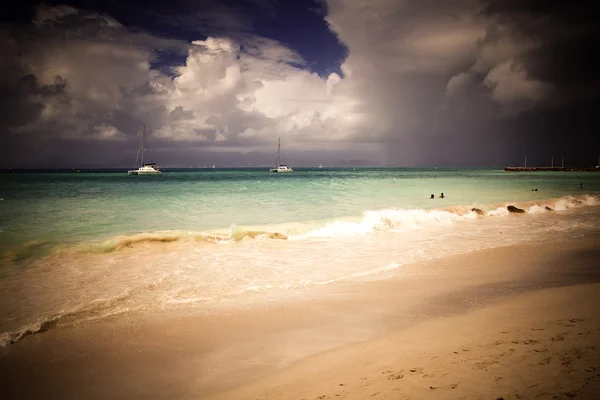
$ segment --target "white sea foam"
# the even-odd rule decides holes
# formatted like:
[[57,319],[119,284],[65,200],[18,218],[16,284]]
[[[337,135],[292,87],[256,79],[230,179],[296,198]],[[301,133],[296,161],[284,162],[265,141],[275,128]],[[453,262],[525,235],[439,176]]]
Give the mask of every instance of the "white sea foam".
[[527,211],[527,213],[532,214],[540,214],[549,211],[546,207],[548,206],[534,205],[528,208]]
[[[597,196],[568,196],[557,199],[487,205],[456,206],[443,209],[386,209],[365,211],[360,218],[339,220],[326,223],[295,223],[245,228],[232,228],[231,233],[185,232],[160,232],[113,239],[108,247],[103,241],[100,251],[89,251],[87,246],[78,246],[75,251],[62,251],[36,262],[37,267],[26,271],[25,275],[5,278],[0,296],[0,310],[11,326],[0,327],[0,346],[6,346],[28,335],[45,331],[56,326],[138,310],[159,309],[170,306],[181,307],[207,306],[230,300],[238,302],[271,298],[276,294],[292,295],[339,282],[376,278],[401,271],[407,263],[480,249],[502,246],[547,238],[554,240],[566,233],[579,234],[578,229],[593,229],[597,213],[588,218],[585,213],[561,212],[600,204]],[[526,211],[526,215],[520,214],[508,216],[507,205],[513,205]],[[291,241],[271,239],[275,233],[288,236]],[[481,209],[482,215],[471,209]]]
[[386,209],[384,210],[371,210],[365,211],[360,222],[336,221],[329,223],[324,227],[312,230],[305,234],[294,237],[296,239],[301,239],[317,237],[321,238],[351,236],[376,232],[381,231],[402,232],[423,229],[429,226],[442,225],[450,225],[459,220],[471,220],[477,218],[477,213],[473,212],[469,212],[464,214],[458,214],[443,210],[434,210],[412,209],[407,210],[395,209]]
[[491,210],[487,212],[487,215],[492,216],[505,216],[509,215],[509,212],[505,206],[501,207],[499,207]]

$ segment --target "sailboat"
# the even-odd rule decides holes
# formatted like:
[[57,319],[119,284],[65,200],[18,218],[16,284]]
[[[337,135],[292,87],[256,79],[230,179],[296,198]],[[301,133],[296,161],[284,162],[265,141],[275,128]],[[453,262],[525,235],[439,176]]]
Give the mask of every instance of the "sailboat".
[[293,172],[293,169],[287,165],[283,164],[281,164],[280,145],[280,139],[279,137],[277,152],[275,167],[270,169],[270,172],[280,173],[289,172]]
[[137,169],[127,171],[129,175],[154,175],[161,174],[159,167],[154,163],[148,163],[144,164],[144,157],[146,149],[145,132],[146,128],[144,127],[141,136],[140,142],[136,159],[136,165],[140,160],[140,167]]

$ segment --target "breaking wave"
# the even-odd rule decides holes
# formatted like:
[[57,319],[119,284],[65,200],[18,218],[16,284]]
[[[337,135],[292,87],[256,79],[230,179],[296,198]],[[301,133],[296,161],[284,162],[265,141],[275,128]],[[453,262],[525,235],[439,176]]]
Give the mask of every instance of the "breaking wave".
[[201,232],[179,231],[161,231],[140,233],[116,237],[101,241],[94,241],[75,244],[54,246],[46,241],[31,241],[3,252],[0,261],[7,262],[19,261],[37,256],[70,254],[75,253],[110,253],[150,245],[168,244],[178,242],[212,244],[220,244],[251,240],[300,240],[349,236],[379,232],[403,232],[424,229],[428,227],[453,224],[459,221],[488,217],[507,216],[512,213],[508,209],[511,205],[524,214],[538,214],[600,204],[600,195],[583,195],[581,196],[565,196],[560,198],[536,201],[507,203],[488,205],[472,205],[454,206],[438,209],[397,209],[367,210],[359,218],[345,218],[327,222],[281,224],[275,227],[238,227],[233,225],[228,229]]
[[449,225],[459,221],[472,220],[488,216],[507,216],[513,213],[508,209],[519,210],[515,213],[532,214],[537,214],[555,211],[563,211],[573,208],[585,206],[591,206],[600,204],[600,196],[585,195],[580,197],[567,196],[559,198],[540,201],[521,202],[496,204],[487,206],[474,205],[468,206],[456,206],[440,209],[389,209],[369,211],[365,211],[361,219],[357,221],[332,221],[325,226],[310,231],[304,234],[290,237],[290,239],[327,238],[372,233],[380,231],[393,232],[402,232],[418,230],[433,226]]

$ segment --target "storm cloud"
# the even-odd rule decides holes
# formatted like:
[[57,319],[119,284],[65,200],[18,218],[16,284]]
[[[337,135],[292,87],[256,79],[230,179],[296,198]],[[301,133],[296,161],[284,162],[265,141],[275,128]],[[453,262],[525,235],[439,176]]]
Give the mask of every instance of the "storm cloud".
[[[559,2],[496,1],[491,3],[469,0],[448,2],[424,1],[417,2],[388,0],[354,1],[330,0],[327,20],[349,50],[349,56],[342,68],[363,95],[363,102],[377,124],[375,133],[386,143],[388,164],[460,164],[501,164],[518,161],[528,154],[541,163],[564,150],[565,136],[577,147],[569,155],[570,161],[587,159],[588,164],[595,161],[595,150],[586,153],[585,146],[598,143],[597,136],[598,121],[595,114],[582,112],[598,102],[597,72],[588,73],[585,79],[576,79],[580,67],[591,72],[589,55],[598,44],[598,31],[590,17],[584,19],[585,7]],[[570,46],[575,46],[572,56],[568,57]],[[543,123],[545,116],[554,124]]]
[[[377,165],[500,165],[518,163],[526,154],[530,163],[543,163],[552,156],[566,156],[571,165],[584,165],[596,162],[598,121],[596,110],[600,94],[594,50],[600,41],[591,6],[561,2],[455,0],[450,2],[378,0],[327,0],[323,21],[348,54],[336,73],[321,75],[310,70],[310,63],[289,44],[253,33],[253,27],[232,4],[164,14],[159,24],[182,24],[194,16],[199,23],[197,37],[188,39],[124,25],[113,15],[67,5],[37,6],[29,24],[4,23],[0,29],[0,132],[4,139],[0,167],[127,166],[135,156],[137,138],[143,126],[148,126],[153,157],[162,165],[189,166],[217,164],[222,166],[269,165],[279,136],[284,143],[287,160],[295,165],[355,163]],[[271,2],[244,2],[270,12],[277,13]]]

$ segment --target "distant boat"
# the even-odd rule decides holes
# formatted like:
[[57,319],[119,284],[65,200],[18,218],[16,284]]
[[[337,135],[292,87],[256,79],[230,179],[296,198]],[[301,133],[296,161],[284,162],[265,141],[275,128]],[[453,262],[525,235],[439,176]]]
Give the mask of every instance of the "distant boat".
[[159,167],[154,163],[144,163],[144,157],[146,149],[145,130],[145,125],[144,127],[141,136],[140,142],[136,159],[136,165],[140,160],[140,167],[137,169],[127,171],[129,175],[154,175],[161,174]]
[[270,172],[279,173],[293,172],[293,169],[287,165],[283,164],[281,164],[280,143],[280,139],[279,137],[277,152],[275,167],[270,169]]
[[319,164],[318,168],[323,168],[322,164]]

